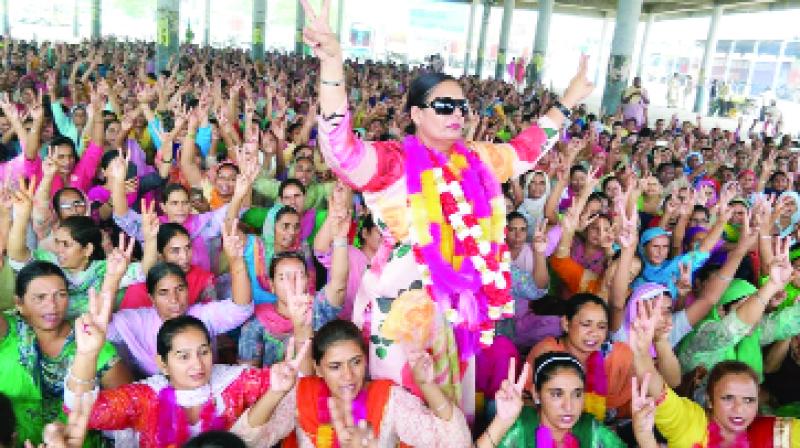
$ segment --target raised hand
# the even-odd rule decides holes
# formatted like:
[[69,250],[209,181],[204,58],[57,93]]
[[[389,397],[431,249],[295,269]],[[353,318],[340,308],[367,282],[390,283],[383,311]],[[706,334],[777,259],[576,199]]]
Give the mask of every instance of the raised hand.
[[106,276],[112,276],[112,278],[121,279],[125,274],[131,259],[136,240],[133,238],[129,238],[128,244],[126,246],[126,236],[124,233],[120,233],[118,246],[114,247],[109,255],[107,253],[107,261]]
[[546,252],[547,246],[547,224],[548,222],[546,218],[542,218],[536,225],[535,227],[532,244],[535,253],[542,254]]
[[426,350],[414,347],[405,347],[407,359],[412,371],[414,379],[417,385],[421,387],[425,385],[433,384],[435,380],[435,372],[433,358]]
[[770,266],[770,274],[769,281],[781,290],[790,281],[793,273],[793,268],[789,256],[791,241],[790,237],[780,238],[782,237],[774,237],[772,240],[772,246],[774,258]]
[[145,199],[141,199],[141,208],[142,231],[145,241],[152,241],[156,240],[160,226],[160,221],[155,211],[156,205],[155,201],[153,201],[148,205]]
[[123,157],[123,153],[122,149],[118,149],[119,156],[113,159],[109,164],[105,172],[106,175],[110,184],[125,182],[127,175],[127,169],[130,158],[130,154],[128,153]]
[[30,213],[33,204],[33,200],[36,184],[34,176],[28,181],[21,177],[18,180],[18,189],[13,194],[13,217],[21,216],[25,216]]
[[282,282],[287,295],[286,303],[288,304],[288,311],[293,324],[296,330],[300,327],[307,329],[311,328],[313,320],[313,299],[307,292],[307,285],[304,276],[297,272],[287,272],[283,278],[278,280]]
[[310,348],[311,339],[306,340],[295,357],[295,339],[291,336],[286,344],[286,355],[284,361],[273,365],[270,369],[270,390],[285,393],[290,391],[294,386],[298,377],[299,367],[302,361],[307,355]]
[[302,5],[305,12],[306,21],[306,25],[303,31],[303,40],[311,48],[314,55],[322,60],[330,60],[340,55],[341,50],[339,44],[338,39],[329,26],[330,0],[324,0],[319,13],[316,12],[307,0],[301,0]]
[[644,374],[640,385],[637,376],[632,376],[632,400],[631,404],[632,408],[633,425],[634,433],[641,434],[652,433],[654,425],[655,407],[654,399],[648,396],[648,388],[650,380],[650,372]]
[[691,260],[687,263],[679,263],[679,275],[675,283],[680,295],[685,296],[691,292],[692,288],[692,280],[691,275],[692,269]]
[[77,346],[77,352],[83,354],[98,354],[106,340],[106,334],[112,311],[113,303],[113,296],[108,292],[103,292],[99,294],[92,287],[88,294],[89,296],[88,311],[76,319],[74,332]]
[[660,299],[652,299],[637,302],[637,317],[631,325],[629,330],[628,339],[628,344],[637,356],[651,356],[650,350],[655,336],[655,329],[660,318],[659,303]]
[[223,250],[229,261],[235,260],[243,257],[244,247],[244,242],[238,231],[238,219],[234,219],[229,223],[225,223],[222,230]]
[[[95,396],[90,393],[84,393],[75,395],[75,404],[69,413],[66,425],[60,422],[54,422],[45,426],[43,434],[43,444],[39,444],[39,448],[79,448],[83,446],[84,441],[92,408],[95,401]],[[34,448],[34,445],[29,441],[25,441],[25,448]]]
[[573,107],[590,95],[594,88],[594,84],[588,80],[588,65],[589,55],[583,54],[580,58],[577,72],[571,80],[564,94],[562,102],[566,107]]
[[514,359],[509,360],[508,377],[502,383],[495,395],[497,413],[496,417],[507,423],[513,423],[518,418],[523,406],[522,392],[525,384],[530,373],[530,365],[525,363],[519,378],[516,378],[516,364]]
[[617,212],[620,224],[620,229],[617,238],[617,240],[622,247],[628,247],[635,246],[638,241],[637,231],[638,219],[638,214],[636,210],[633,210],[629,215],[627,212],[627,205],[622,201],[617,204]]
[[52,146],[48,146],[47,151],[47,155],[42,162],[43,179],[50,179],[54,178],[58,171],[58,166],[55,160],[54,155],[54,150]]

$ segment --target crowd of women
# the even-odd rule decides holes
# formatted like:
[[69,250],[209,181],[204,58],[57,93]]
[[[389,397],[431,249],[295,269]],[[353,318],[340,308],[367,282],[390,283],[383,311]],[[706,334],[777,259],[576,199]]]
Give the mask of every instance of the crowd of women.
[[73,45],[3,40],[0,79],[0,411],[0,446],[93,447],[396,447],[800,447],[800,388],[793,383],[800,369],[800,166],[789,137],[766,132],[759,123],[729,131],[688,122],[597,117],[581,103],[592,91],[584,56],[564,94],[382,63],[344,61],[325,3],[319,11],[304,4],[307,21],[303,36],[314,57],[272,54],[257,62],[240,50],[183,46],[164,71],[154,70],[154,45],[106,40]]

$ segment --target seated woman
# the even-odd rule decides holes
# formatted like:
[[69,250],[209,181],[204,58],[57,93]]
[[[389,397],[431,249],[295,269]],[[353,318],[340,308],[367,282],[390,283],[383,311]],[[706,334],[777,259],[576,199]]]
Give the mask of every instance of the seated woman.
[[[99,290],[105,273],[109,266],[102,247],[102,234],[92,219],[85,216],[72,216],[63,220],[55,233],[55,253],[40,249],[31,252],[26,245],[26,233],[31,214],[33,189],[33,181],[27,188],[22,186],[15,196],[13,208],[14,217],[9,235],[8,250],[10,266],[18,272],[31,259],[51,262],[63,269],[68,280],[69,302],[66,318],[71,321],[88,309],[88,293],[91,288]],[[142,281],[144,277],[140,263],[131,263],[121,279],[119,286],[122,290],[115,301],[115,307],[120,303],[125,288],[131,284]]]
[[[355,424],[370,424],[378,440],[378,446],[396,446],[398,442],[415,447],[466,447],[471,445],[471,439],[464,415],[456,405],[450,402],[434,381],[433,360],[427,352],[409,353],[414,378],[424,397],[424,402],[404,389],[387,380],[367,380],[367,348],[361,332],[353,323],[336,319],[323,326],[314,336],[311,350],[317,376],[301,378],[296,385],[292,382],[286,390],[281,392],[284,396],[277,408],[272,407],[272,397],[266,395],[243,415],[232,430],[251,447],[271,447],[292,432],[296,434],[296,445],[302,448],[332,446],[335,437],[344,438],[335,430],[332,414],[349,411]],[[325,403],[334,408],[332,413]]]
[[[332,209],[328,219],[336,221],[334,232],[335,236],[331,260],[330,282],[313,296],[307,293],[308,268],[303,258],[297,252],[281,252],[272,257],[269,274],[277,299],[276,303],[264,303],[256,306],[254,317],[243,326],[239,344],[239,362],[259,366],[268,366],[283,359],[287,341],[293,337],[296,344],[301,344],[312,337],[313,333],[329,321],[337,318],[343,304],[349,269],[347,237],[350,226],[349,212],[336,209]],[[310,366],[309,367],[304,373],[312,374]]]
[[766,309],[775,298],[778,305],[783,298],[782,293],[785,285],[791,278],[793,271],[789,258],[788,238],[775,239],[775,256],[770,267],[770,280],[759,289],[742,279],[734,279],[728,288],[722,295],[719,302],[697,326],[693,332],[686,336],[679,346],[678,355],[683,371],[689,371],[699,367],[709,370],[719,362],[726,360],[737,360],[748,364],[758,375],[759,379],[763,379],[763,360],[762,347],[800,333],[800,302],[781,310],[767,314]]
[[[709,403],[706,408],[688,398],[680,397],[667,386],[655,367],[649,352],[657,320],[645,313],[638,318],[631,333],[631,344],[634,354],[634,364],[637,378],[644,379],[642,390],[634,391],[637,397],[648,395],[655,398],[655,425],[671,447],[701,447],[740,446],[761,447],[800,447],[800,425],[796,419],[758,416],[759,376],[748,364],[734,360],[728,360],[717,363],[710,371],[707,390]],[[645,425],[634,424],[636,438],[642,448],[658,447],[653,434],[651,419],[649,432]]]
[[667,287],[673,300],[677,300],[679,296],[675,281],[680,275],[679,265],[691,265],[694,272],[699,269],[709,260],[710,252],[719,242],[725,227],[732,214],[732,210],[728,205],[734,194],[733,190],[727,189],[721,195],[718,214],[714,224],[697,248],[684,254],[676,254],[670,259],[670,238],[674,237],[673,246],[681,247],[683,240],[683,230],[688,222],[691,208],[688,203],[683,203],[680,207],[680,217],[676,232],[673,236],[661,227],[653,227],[646,230],[642,233],[638,246],[638,251],[643,265],[640,274],[633,283],[633,287],[646,283],[658,283]]
[[[17,418],[16,431],[19,442],[29,440],[35,444],[41,443],[44,425],[57,419],[64,421],[65,417],[62,409],[64,381],[69,372],[64,367],[69,365],[77,354],[76,337],[66,316],[68,305],[67,277],[57,265],[43,261],[31,261],[20,270],[16,279],[16,309],[7,311],[0,316],[0,370],[5,378],[0,383],[0,393],[6,394],[12,401],[14,413]],[[131,376],[124,363],[120,362],[115,349],[109,342],[98,345],[96,360],[87,371],[86,378],[91,378],[103,388],[112,388],[131,382]],[[118,258],[116,253],[110,257],[114,262],[111,266],[122,266],[122,270],[108,269],[105,274],[109,294],[113,294],[113,285],[128,263],[117,263]]]
[[[147,376],[157,374],[156,354],[158,350],[156,335],[163,322],[185,314],[196,317],[203,322],[212,338],[238,327],[252,315],[253,309],[246,269],[242,257],[242,241],[232,230],[223,232],[223,247],[230,264],[233,298],[189,306],[187,280],[183,269],[172,263],[159,263],[149,270],[147,277],[147,289],[153,303],[152,307],[121,310],[115,313],[107,331],[109,340],[130,355],[131,365]],[[237,226],[235,220],[231,227]]]
[[[156,237],[156,247],[161,260],[179,266],[185,275],[187,287],[188,304],[193,305],[197,303],[207,303],[217,299],[213,274],[192,262],[192,244],[189,233],[182,225],[175,223],[167,223],[159,225]],[[128,286],[119,309],[148,307],[153,306],[145,281]],[[143,266],[145,271],[149,271],[149,267]],[[146,214],[143,214],[144,222]]]
[[[601,421],[615,417],[629,415],[631,398],[630,381],[632,374],[632,357],[630,349],[624,342],[607,343],[610,315],[608,305],[600,298],[590,293],[580,293],[567,300],[565,315],[562,319],[562,327],[565,333],[561,338],[548,337],[534,347],[527,358],[530,365],[540,355],[550,352],[568,352],[579,360],[588,378],[585,391],[588,397],[584,403],[584,409]],[[526,381],[526,387],[530,387],[532,379]]]
[[[161,222],[171,222],[183,225],[190,234],[193,253],[192,262],[206,270],[211,270],[208,241],[220,237],[222,230],[223,222],[234,218],[238,218],[239,210],[249,191],[250,186],[258,171],[258,166],[247,168],[237,179],[233,196],[230,203],[214,211],[200,214],[190,214],[189,190],[179,184],[167,184],[162,190],[160,206],[165,216],[160,217]],[[109,180],[110,188],[112,193],[113,215],[115,223],[125,232],[139,241],[143,241],[144,237],[141,226],[142,221],[139,213],[129,209],[125,191],[125,180],[124,171],[113,170],[113,175]]]
[[116,446],[136,446],[147,448],[181,446],[190,438],[202,432],[229,429],[243,412],[269,391],[270,384],[278,382],[269,369],[256,369],[243,366],[213,365],[210,335],[203,322],[192,316],[184,315],[165,321],[156,337],[158,373],[140,382],[98,392],[91,373],[104,339],[110,315],[110,307],[105,297],[104,303],[93,308],[93,312],[82,316],[76,322],[78,352],[70,367],[64,389],[64,404],[66,409],[75,409],[77,397],[90,393],[97,397],[90,414],[88,428],[102,430],[127,430],[118,433]]
[[263,239],[257,235],[246,235],[244,251],[244,258],[249,276],[254,303],[258,305],[275,303],[277,299],[268,271],[273,261],[275,254],[289,252],[301,254],[307,271],[307,291],[311,294],[316,292],[316,271],[311,250],[307,243],[300,239],[300,215],[293,207],[277,204],[268,210],[263,226]]
[[519,379],[515,377],[514,364],[510,364],[508,377],[503,383],[496,396],[497,406],[497,415],[476,443],[476,448],[490,448],[531,447],[540,448],[601,446],[605,448],[625,447],[625,445],[613,431],[595,420],[591,414],[583,412],[586,375],[579,360],[567,352],[549,352],[536,358],[533,376],[535,387],[532,392],[537,408],[523,406],[522,389],[529,375],[529,364],[525,365]]

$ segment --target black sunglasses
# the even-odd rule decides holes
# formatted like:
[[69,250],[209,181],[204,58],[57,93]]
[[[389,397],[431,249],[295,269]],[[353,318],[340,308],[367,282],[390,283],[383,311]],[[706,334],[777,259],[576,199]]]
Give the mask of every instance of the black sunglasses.
[[452,115],[456,109],[460,109],[462,113],[462,116],[467,117],[469,113],[469,107],[466,99],[456,99],[448,97],[439,97],[433,99],[430,103],[417,106],[421,108],[432,108],[437,115]]

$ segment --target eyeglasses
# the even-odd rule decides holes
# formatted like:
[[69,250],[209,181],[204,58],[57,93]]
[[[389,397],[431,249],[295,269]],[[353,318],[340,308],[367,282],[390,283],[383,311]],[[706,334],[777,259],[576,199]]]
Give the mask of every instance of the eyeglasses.
[[80,207],[84,207],[86,206],[86,202],[82,200],[76,200],[72,202],[63,203],[59,205],[60,209],[65,210],[67,210]]
[[437,115],[453,115],[456,109],[460,109],[463,117],[469,115],[469,107],[466,99],[456,99],[449,97],[439,97],[434,99],[430,103],[417,106],[421,108],[432,108]]

